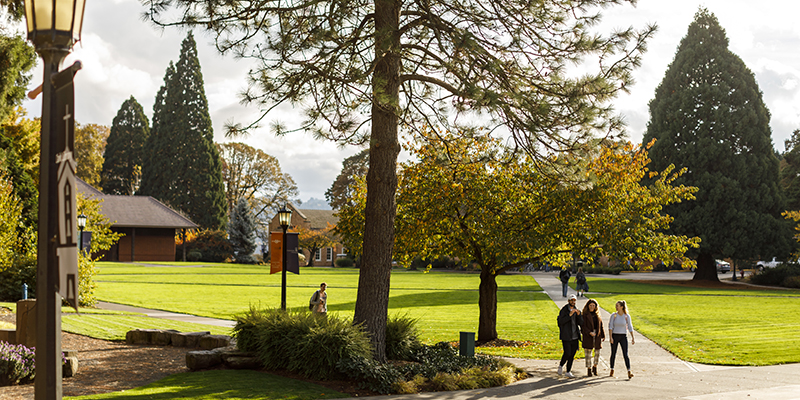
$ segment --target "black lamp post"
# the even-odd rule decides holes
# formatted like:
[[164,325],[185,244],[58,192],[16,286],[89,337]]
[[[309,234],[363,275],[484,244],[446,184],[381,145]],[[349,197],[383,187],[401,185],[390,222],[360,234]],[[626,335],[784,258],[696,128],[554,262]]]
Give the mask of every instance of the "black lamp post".
[[87,218],[87,216],[82,213],[77,217],[77,225],[79,229],[79,252],[82,253],[83,251],[83,233],[86,226]]
[[[68,250],[70,244],[74,252],[75,219],[74,187],[68,188],[68,204],[63,204],[59,213],[58,163],[73,162],[71,138],[65,136],[74,131],[74,123],[71,97],[64,110],[59,109],[53,79],[59,71],[59,66],[81,35],[85,0],[25,0],[25,9],[28,37],[44,62],[43,97],[41,120],[38,249],[37,284],[37,315],[35,400],[62,399],[61,336],[59,282],[59,269],[57,251],[51,243],[68,244],[62,247]],[[59,131],[68,133],[59,136]],[[75,254],[65,251],[60,254]],[[58,117],[63,110],[63,118]]]
[[281,298],[281,310],[286,310],[286,288],[287,266],[287,237],[286,233],[289,226],[290,226],[292,211],[287,209],[285,206],[278,211],[279,221],[283,231],[282,240],[282,275]]

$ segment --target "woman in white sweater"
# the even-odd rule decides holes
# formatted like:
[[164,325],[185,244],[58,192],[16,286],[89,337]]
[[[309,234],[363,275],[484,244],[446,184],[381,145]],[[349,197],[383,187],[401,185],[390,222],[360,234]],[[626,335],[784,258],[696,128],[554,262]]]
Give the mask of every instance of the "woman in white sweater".
[[610,376],[614,377],[614,369],[616,354],[618,346],[621,346],[624,360],[628,373],[629,380],[634,375],[631,373],[630,360],[628,354],[628,348],[627,333],[630,332],[631,336],[631,344],[635,344],[634,333],[630,317],[625,300],[616,302],[616,312],[611,315],[608,326],[611,346],[610,371]]

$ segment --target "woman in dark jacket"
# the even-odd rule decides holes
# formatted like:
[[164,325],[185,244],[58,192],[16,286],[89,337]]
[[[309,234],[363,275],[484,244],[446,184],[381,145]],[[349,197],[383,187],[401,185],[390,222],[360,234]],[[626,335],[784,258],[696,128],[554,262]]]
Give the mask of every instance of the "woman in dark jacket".
[[[602,321],[599,314],[599,307],[597,302],[593,299],[589,299],[585,304],[582,315],[583,319],[582,328],[582,338],[583,336],[582,346],[585,352],[585,360],[588,373],[588,376],[598,376],[597,371],[597,366],[599,359],[599,354],[602,347],[602,343],[605,339]],[[592,351],[594,350],[593,364],[592,361]]]

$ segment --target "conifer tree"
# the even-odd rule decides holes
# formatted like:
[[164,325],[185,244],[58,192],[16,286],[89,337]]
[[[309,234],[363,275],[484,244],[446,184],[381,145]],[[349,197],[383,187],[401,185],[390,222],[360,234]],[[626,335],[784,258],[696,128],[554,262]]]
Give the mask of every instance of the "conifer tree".
[[698,268],[694,280],[717,280],[714,258],[748,259],[781,255],[788,250],[790,235],[787,225],[780,217],[785,201],[779,183],[778,160],[774,154],[769,123],[770,116],[753,74],[739,57],[728,50],[728,40],[716,17],[706,9],[700,9],[696,14],[649,106],[651,118],[644,139],[645,143],[657,139],[650,152],[653,170],[660,170],[671,164],[689,169],[679,183],[699,187],[695,200],[671,206],[665,210],[675,218],[670,231],[678,234],[701,237],[702,241],[696,255]]
[[153,124],[150,135],[145,145],[145,161],[142,168],[142,183],[138,194],[150,195],[181,211],[203,228],[222,229],[226,226],[226,201],[221,169],[221,160],[213,141],[213,130],[194,38],[191,31],[182,43],[181,56],[175,65],[170,64],[165,75],[164,84],[159,91],[154,105]]
[[101,185],[104,193],[118,195],[133,195],[137,190],[140,183],[143,160],[144,145],[150,133],[149,123],[142,107],[132,95],[122,105],[114,119],[106,147],[101,177]]
[[240,263],[249,264],[254,262],[252,255],[256,247],[255,220],[251,212],[249,204],[245,198],[240,198],[236,205],[231,212],[230,221],[228,228],[229,239],[234,251],[235,262]]
[[793,131],[791,138],[785,141],[785,151],[781,165],[781,183],[786,195],[787,201],[786,206],[788,210],[796,211],[800,210],[800,128]]

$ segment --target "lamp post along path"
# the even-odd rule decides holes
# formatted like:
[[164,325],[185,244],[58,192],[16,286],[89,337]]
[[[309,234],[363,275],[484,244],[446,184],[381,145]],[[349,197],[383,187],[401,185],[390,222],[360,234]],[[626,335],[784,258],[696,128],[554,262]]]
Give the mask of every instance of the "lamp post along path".
[[286,307],[287,263],[287,230],[290,225],[292,212],[284,206],[278,212],[280,224],[283,232],[282,237],[282,274],[281,297],[281,310],[285,311]]
[[72,78],[80,66],[79,62],[59,73],[59,67],[81,34],[85,0],[25,0],[26,25],[29,39],[42,59],[44,66],[40,155],[38,248],[36,316],[36,361],[35,400],[62,399],[61,331],[60,307],[62,295],[77,308],[77,244],[74,143],[74,99]]

